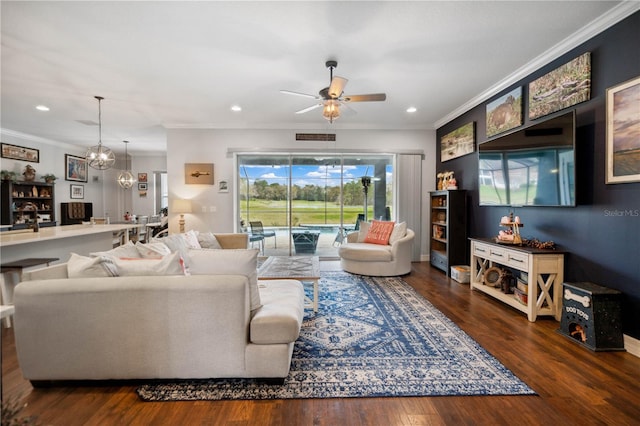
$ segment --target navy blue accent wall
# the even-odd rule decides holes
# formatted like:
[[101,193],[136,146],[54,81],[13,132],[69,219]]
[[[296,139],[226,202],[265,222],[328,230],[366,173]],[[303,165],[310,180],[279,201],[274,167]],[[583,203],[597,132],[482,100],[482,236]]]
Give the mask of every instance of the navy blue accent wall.
[[[640,12],[637,12],[500,93],[493,98],[458,117],[437,130],[438,150],[442,136],[471,121],[476,121],[476,139],[478,143],[486,142],[485,104],[523,85],[524,97],[524,126],[530,125],[526,106],[528,98],[527,87],[528,83],[586,52],[591,52],[592,79],[591,100],[569,108],[576,110],[576,199],[577,207],[525,207],[514,209],[525,225],[521,232],[525,238],[536,238],[542,241],[553,241],[568,252],[565,261],[565,282],[588,281],[624,292],[623,313],[623,329],[625,334],[640,340],[640,183],[605,184],[606,134],[606,89],[640,75]],[[469,235],[473,237],[491,237],[498,234],[500,218],[512,211],[507,207],[480,207],[478,197],[478,159],[477,148],[475,153],[444,162],[437,161],[436,171],[453,170],[460,188],[468,190]]]

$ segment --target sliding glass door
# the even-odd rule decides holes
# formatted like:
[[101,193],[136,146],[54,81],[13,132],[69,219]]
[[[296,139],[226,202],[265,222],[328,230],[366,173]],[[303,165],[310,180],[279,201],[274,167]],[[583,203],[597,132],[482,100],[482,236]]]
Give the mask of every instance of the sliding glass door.
[[253,246],[262,249],[265,255],[316,255],[326,258],[334,258],[346,232],[355,230],[358,219],[392,219],[394,203],[393,176],[393,155],[352,155],[320,153],[316,154],[271,154],[261,153],[257,154],[238,154],[237,159],[238,186],[237,184],[238,221],[242,230],[249,233]]

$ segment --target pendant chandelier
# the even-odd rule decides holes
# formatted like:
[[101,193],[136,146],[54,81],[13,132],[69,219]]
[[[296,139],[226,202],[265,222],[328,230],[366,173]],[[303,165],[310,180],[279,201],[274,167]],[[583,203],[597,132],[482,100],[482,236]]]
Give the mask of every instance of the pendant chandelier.
[[326,101],[323,110],[323,117],[331,123],[335,120],[340,117],[339,105],[338,101],[334,100],[335,99],[331,99]]
[[115,162],[115,155],[112,150],[107,147],[102,145],[101,136],[101,102],[104,98],[100,96],[93,96],[98,100],[99,108],[99,138],[98,145],[93,146],[86,152],[85,157],[88,163],[93,169],[104,170],[111,168]]
[[129,141],[123,141],[125,144],[125,164],[126,170],[122,171],[118,176],[117,181],[120,186],[125,189],[131,189],[135,181],[133,174],[130,171],[128,164],[128,152],[127,148]]

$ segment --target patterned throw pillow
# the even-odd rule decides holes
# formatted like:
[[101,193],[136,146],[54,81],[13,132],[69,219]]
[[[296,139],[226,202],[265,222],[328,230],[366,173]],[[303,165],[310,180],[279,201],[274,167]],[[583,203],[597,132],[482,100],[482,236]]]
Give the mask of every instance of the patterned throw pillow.
[[222,248],[215,236],[210,232],[205,233],[199,233],[197,237],[199,243],[202,248],[215,249],[222,249]]
[[366,243],[376,244],[383,245],[388,245],[391,234],[394,228],[395,222],[391,221],[383,221],[373,220],[369,229],[367,235],[364,241]]

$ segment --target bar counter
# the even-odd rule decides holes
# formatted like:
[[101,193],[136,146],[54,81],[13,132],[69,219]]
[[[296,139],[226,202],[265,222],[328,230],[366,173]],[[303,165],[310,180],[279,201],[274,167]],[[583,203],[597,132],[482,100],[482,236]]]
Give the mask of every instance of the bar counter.
[[[0,245],[2,262],[10,262],[24,258],[37,257],[59,257],[61,262],[67,262],[71,252],[87,256],[90,252],[110,250],[113,246],[114,235],[124,231],[144,226],[140,224],[129,223],[125,224],[116,224],[74,225],[47,227],[41,227],[38,232],[22,232],[18,233],[0,232]],[[129,232],[125,232],[124,237],[127,242]]]

